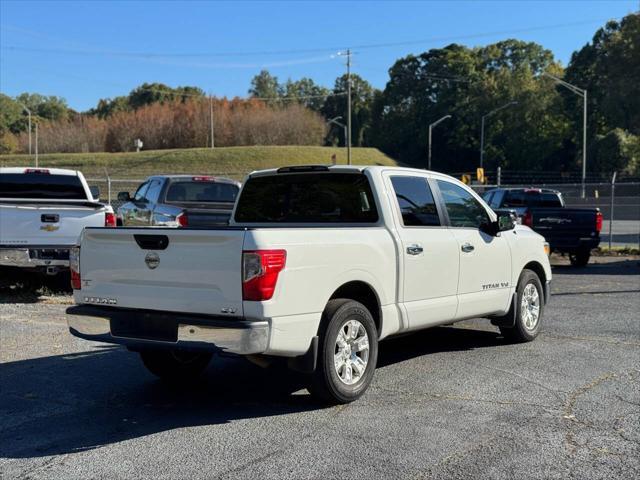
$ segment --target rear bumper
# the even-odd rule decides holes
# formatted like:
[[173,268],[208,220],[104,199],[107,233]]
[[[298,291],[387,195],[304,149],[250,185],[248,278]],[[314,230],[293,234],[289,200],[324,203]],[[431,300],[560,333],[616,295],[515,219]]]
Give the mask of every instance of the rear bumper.
[[552,251],[566,252],[570,252],[578,250],[589,249],[589,250],[597,248],[600,243],[600,239],[599,235],[594,237],[588,237],[564,238],[560,237],[547,239],[550,245]]
[[0,247],[0,266],[8,266],[22,268],[31,268],[55,266],[60,267],[69,267],[69,246],[48,246],[26,247]]
[[[177,348],[205,350],[216,350],[243,355],[263,353],[267,349],[270,333],[269,323],[265,321],[232,320],[225,318],[202,315],[187,315],[169,312],[154,312],[141,310],[80,305],[68,308],[66,312],[70,333],[82,339],[125,345],[138,348],[152,347]],[[151,329],[144,330],[144,324],[151,321],[158,325],[158,321],[166,323],[162,328],[165,338],[161,338]],[[123,323],[129,327],[122,328]]]

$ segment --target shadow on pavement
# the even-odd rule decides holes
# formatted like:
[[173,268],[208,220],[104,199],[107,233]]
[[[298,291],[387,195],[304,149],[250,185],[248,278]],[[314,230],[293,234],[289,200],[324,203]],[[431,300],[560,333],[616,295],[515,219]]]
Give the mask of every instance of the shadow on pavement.
[[553,275],[640,275],[640,261],[633,259],[620,259],[622,260],[605,263],[590,263],[584,267],[574,267],[570,265],[552,265]]
[[[261,369],[240,358],[215,357],[203,379],[196,385],[179,388],[166,386],[145,370],[137,355],[123,348],[103,345],[86,352],[45,357],[0,364],[0,458],[27,458],[73,453],[173,429],[193,426],[222,424],[236,420],[283,415],[321,409],[305,391],[301,394],[293,393],[304,388],[305,377],[279,368]],[[490,347],[505,343],[497,333],[459,328],[442,327],[408,336],[389,340],[381,343],[378,367],[383,367],[412,358],[436,352]]]

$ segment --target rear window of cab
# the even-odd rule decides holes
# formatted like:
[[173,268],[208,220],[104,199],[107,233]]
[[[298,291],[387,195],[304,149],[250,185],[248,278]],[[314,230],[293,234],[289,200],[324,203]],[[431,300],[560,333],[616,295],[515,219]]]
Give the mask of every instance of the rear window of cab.
[[374,223],[378,221],[378,213],[368,177],[361,173],[328,173],[281,174],[250,178],[242,190],[235,212],[235,221],[239,223]]

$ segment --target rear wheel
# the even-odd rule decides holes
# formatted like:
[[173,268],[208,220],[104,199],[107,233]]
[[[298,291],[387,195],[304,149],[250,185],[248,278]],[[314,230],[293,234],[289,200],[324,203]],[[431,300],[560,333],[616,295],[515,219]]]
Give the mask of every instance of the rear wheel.
[[525,269],[521,274],[518,282],[516,302],[516,315],[515,326],[511,327],[500,327],[501,334],[508,340],[514,342],[528,342],[534,340],[538,334],[540,330],[543,317],[544,305],[544,292],[539,278],[535,272]]
[[358,302],[346,299],[336,299],[329,302],[323,315],[319,339],[318,362],[309,389],[314,396],[329,403],[349,403],[360,397],[366,390],[372,381],[377,361],[378,348],[377,331],[372,315],[365,306]]
[[589,261],[591,253],[589,249],[581,249],[576,251],[569,254],[569,258],[572,266],[579,267],[583,267],[587,265]]
[[150,349],[141,351],[140,355],[144,365],[150,372],[163,380],[175,383],[192,381],[203,373],[211,360],[212,354],[204,352],[194,352],[178,350]]

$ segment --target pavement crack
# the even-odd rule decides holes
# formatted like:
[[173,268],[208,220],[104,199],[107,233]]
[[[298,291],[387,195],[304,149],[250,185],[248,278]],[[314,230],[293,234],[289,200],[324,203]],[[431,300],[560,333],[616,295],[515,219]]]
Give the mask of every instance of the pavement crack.
[[532,402],[523,402],[519,401],[503,400],[480,398],[470,396],[432,393],[417,393],[399,390],[387,389],[378,387],[377,390],[386,393],[406,396],[411,397],[419,397],[434,400],[443,400],[462,401],[478,403],[485,403],[499,405],[503,406],[507,405],[524,406],[530,406],[544,409],[548,411],[557,412],[557,408],[552,405],[541,404]]
[[516,372],[492,366],[484,365],[480,364],[481,367],[488,369],[497,371],[517,377],[529,383],[540,387],[550,392],[555,395],[558,399],[562,400],[563,398],[561,394],[567,392],[563,392],[550,387],[542,383],[530,378]]
[[604,337],[571,336],[567,335],[552,334],[545,333],[541,335],[547,338],[562,340],[568,340],[588,342],[594,342],[618,345],[640,346],[640,342],[627,341]]
[[574,412],[575,406],[579,398],[603,383],[619,376],[619,374],[613,372],[609,372],[600,376],[570,392],[566,399],[562,413],[562,417],[565,421],[567,429],[565,436],[565,445],[570,455],[574,454],[576,450],[581,447],[576,440],[574,431],[572,427],[576,424],[581,424],[586,426],[590,426],[588,423],[578,420]]

